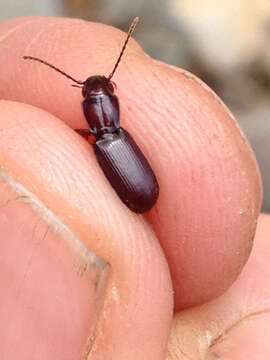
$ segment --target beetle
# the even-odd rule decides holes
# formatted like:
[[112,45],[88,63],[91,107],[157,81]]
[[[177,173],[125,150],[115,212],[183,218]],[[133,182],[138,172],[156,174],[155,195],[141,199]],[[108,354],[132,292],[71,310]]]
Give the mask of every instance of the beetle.
[[107,179],[122,201],[129,209],[136,213],[143,213],[151,209],[156,202],[159,194],[159,186],[155,175],[148,161],[130,134],[124,129],[120,125],[119,102],[117,97],[114,93],[115,85],[111,80],[119,64],[130,37],[133,32],[138,21],[137,16],[133,21],[130,27],[125,41],[119,56],[110,75],[108,77],[100,75],[89,76],[85,81],[80,81],[75,79],[66,73],[48,62],[33,56],[25,56],[22,58],[40,62],[57,71],[77,84],[71,86],[82,88],[82,95],[84,99],[82,103],[83,110],[89,129],[76,129],[79,134],[85,137],[92,135],[96,138],[93,144],[96,158]]

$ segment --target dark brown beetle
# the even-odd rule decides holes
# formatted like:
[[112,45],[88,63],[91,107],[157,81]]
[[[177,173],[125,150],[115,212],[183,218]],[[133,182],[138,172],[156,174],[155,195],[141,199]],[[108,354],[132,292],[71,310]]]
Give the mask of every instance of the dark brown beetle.
[[114,85],[111,79],[117,68],[125,49],[129,39],[139,19],[135,18],[131,25],[125,42],[112,72],[108,77],[98,75],[89,77],[84,81],[78,81],[58,68],[38,58],[30,56],[24,56],[24,59],[34,60],[42,63],[52,68],[78,84],[73,86],[82,88],[82,94],[84,98],[82,104],[84,114],[90,129],[78,129],[77,132],[84,136],[92,135],[95,137],[94,148],[95,154],[100,166],[108,180],[122,201],[133,211],[137,213],[142,213],[151,209],[157,200],[159,192],[159,187],[155,176],[147,160],[140,149],[131,136],[127,131],[120,127],[119,118],[119,104],[118,99],[114,94]]

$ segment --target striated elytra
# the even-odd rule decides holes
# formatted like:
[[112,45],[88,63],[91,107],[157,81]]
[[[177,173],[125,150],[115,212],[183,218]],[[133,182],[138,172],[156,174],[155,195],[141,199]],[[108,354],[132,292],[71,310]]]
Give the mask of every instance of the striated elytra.
[[127,37],[117,61],[111,74],[107,77],[98,75],[89,77],[84,81],[78,81],[58,68],[41,59],[30,56],[24,56],[24,59],[34,60],[42,63],[52,68],[73,81],[78,84],[73,86],[82,88],[82,94],[84,98],[82,104],[83,110],[89,129],[78,129],[77,131],[84,136],[93,135],[95,138],[94,147],[94,151],[99,164],[109,182],[124,204],[132,211],[138,213],[142,213],[151,209],[157,201],[159,190],[158,182],[152,169],[144,155],[136,143],[128,132],[120,127],[119,114],[119,104],[118,99],[114,94],[114,84],[111,80],[123,54],[128,41],[138,21],[136,17],[130,27]]
[[157,181],[153,172],[148,162],[138,146],[128,132],[120,127],[116,132],[108,136],[104,136],[95,142],[94,147],[95,153],[100,166],[112,186],[115,190],[122,201],[133,211],[137,213],[142,213],[151,209],[157,200],[159,189]]

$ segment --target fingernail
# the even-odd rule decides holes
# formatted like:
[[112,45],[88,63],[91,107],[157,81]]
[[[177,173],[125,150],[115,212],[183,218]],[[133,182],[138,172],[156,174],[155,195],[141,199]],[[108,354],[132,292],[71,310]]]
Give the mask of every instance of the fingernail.
[[99,312],[103,302],[103,298],[109,269],[109,265],[84,245],[71,230],[34,195],[2,170],[0,170],[0,337],[1,359],[55,359],[59,360],[80,359],[91,349],[91,340],[94,334]]

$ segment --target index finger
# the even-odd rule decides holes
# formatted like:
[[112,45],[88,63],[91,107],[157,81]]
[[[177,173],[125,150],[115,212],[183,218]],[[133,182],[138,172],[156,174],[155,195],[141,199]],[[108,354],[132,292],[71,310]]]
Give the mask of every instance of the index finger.
[[[203,84],[189,74],[153,60],[144,54],[141,48],[132,39],[114,77],[121,106],[121,123],[132,135],[151,163],[160,183],[160,197],[156,206],[146,217],[153,227],[162,245],[169,264],[174,285],[176,308],[194,305],[210,299],[222,293],[232,282],[240,272],[250,252],[261,200],[261,186],[259,174],[253,153],[230,113],[213,93]],[[123,43],[124,35],[118,30],[99,24],[75,20],[51,18],[23,18],[2,23],[0,30],[1,41],[0,64],[0,93],[2,98],[20,101],[40,107],[59,117],[73,128],[86,127],[80,104],[82,98],[79,90],[69,86],[69,82],[50,69],[38,64],[27,63],[22,60],[23,55],[37,56],[56,65],[71,75],[82,80],[91,75],[110,73]],[[94,156],[91,151],[88,156]]]

